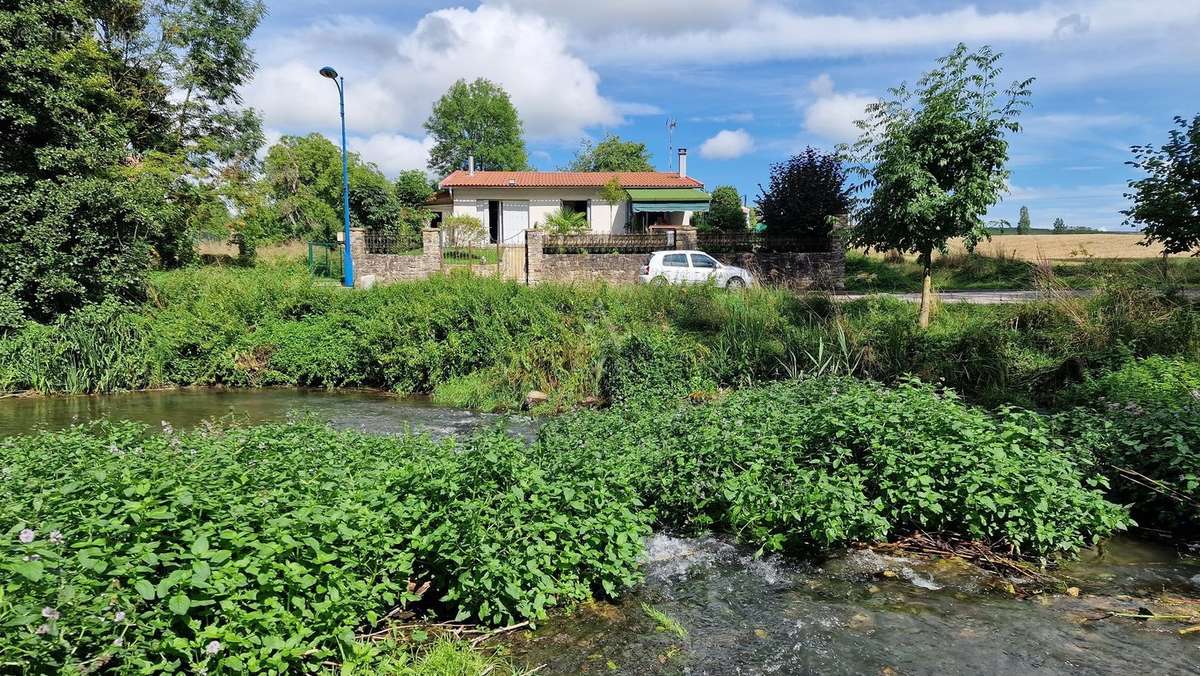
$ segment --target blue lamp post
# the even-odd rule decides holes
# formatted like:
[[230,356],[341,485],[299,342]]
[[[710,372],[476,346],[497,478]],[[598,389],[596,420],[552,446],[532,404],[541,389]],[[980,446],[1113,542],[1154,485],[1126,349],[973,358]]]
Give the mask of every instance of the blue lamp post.
[[344,229],[343,256],[343,287],[354,287],[353,263],[350,248],[350,238],[349,190],[347,143],[344,98],[344,78],[340,77],[335,69],[326,65],[319,70],[321,75],[334,81],[339,93],[339,106],[341,123],[342,143],[343,203]]

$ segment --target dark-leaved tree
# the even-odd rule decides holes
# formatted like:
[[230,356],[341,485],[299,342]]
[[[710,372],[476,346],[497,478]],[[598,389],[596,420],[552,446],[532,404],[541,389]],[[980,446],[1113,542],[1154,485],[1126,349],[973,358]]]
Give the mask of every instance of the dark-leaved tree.
[[1127,163],[1144,172],[1144,177],[1129,181],[1130,192],[1125,196],[1133,201],[1133,206],[1122,212],[1126,217],[1125,224],[1143,228],[1144,245],[1161,244],[1164,255],[1191,251],[1200,256],[1200,114],[1189,121],[1182,117],[1175,117],[1176,128],[1170,131],[1168,142],[1160,147],[1149,145],[1133,146],[1134,160]]
[[851,202],[846,170],[840,157],[809,147],[800,153],[781,163],[773,165],[768,187],[762,191],[757,202],[758,215],[765,222],[768,235],[827,236],[831,230],[830,217],[844,215],[850,210]]
[[938,60],[938,67],[924,75],[911,90],[905,83],[889,91],[891,98],[867,105],[867,119],[858,123],[863,133],[852,149],[857,163],[856,172],[865,178],[859,188],[871,193],[861,201],[852,238],[854,245],[878,251],[896,250],[917,254],[924,270],[919,318],[921,328],[929,325],[932,292],[931,275],[933,251],[945,251],[950,238],[963,238],[970,249],[989,235],[982,217],[1007,188],[1008,133],[1019,132],[1018,116],[1030,97],[1031,78],[1000,88],[1000,55],[986,46],[973,53],[960,43],[952,53]]

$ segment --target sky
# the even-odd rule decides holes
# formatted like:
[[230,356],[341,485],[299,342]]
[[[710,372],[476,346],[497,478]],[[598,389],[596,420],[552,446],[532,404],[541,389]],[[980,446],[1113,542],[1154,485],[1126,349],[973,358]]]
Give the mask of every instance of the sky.
[[[1128,231],[1122,224],[1131,145],[1165,142],[1174,117],[1200,115],[1200,0],[1021,0],[962,3],[945,0],[840,1],[670,0],[512,0],[454,5],[420,0],[268,0],[268,13],[252,40],[260,70],[243,91],[245,102],[261,111],[269,142],[284,134],[320,133],[338,139],[337,94],[332,84],[316,74],[321,65],[331,64],[346,78],[349,145],[392,177],[403,169],[424,168],[431,142],[422,127],[435,100],[457,79],[489,78],[507,89],[524,123],[531,164],[541,171],[565,167],[584,139],[597,140],[610,133],[647,144],[659,169],[674,168],[672,146],[688,148],[688,173],[710,188],[730,183],[752,203],[769,179],[771,165],[808,146],[829,150],[854,138],[864,106],[903,82],[912,83],[959,42],[1000,50],[1005,81],[1034,77],[1032,104],[1021,116],[1022,131],[1010,138],[1010,191],[987,217],[1015,222],[1021,205],[1029,207],[1034,227],[1048,227],[1059,216],[1069,225]],[[677,122],[669,145],[666,120]]]

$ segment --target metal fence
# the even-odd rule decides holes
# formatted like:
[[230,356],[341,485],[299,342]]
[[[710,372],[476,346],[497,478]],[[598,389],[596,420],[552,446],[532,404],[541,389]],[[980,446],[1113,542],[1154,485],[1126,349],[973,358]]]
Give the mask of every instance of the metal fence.
[[366,232],[365,237],[366,253],[371,254],[420,255],[424,252],[420,237],[407,234],[403,235],[381,232]]
[[822,253],[831,251],[831,241],[829,237],[800,236],[771,236],[764,233],[736,233],[710,232],[697,234],[697,248],[709,253],[773,253],[777,252]]
[[651,234],[609,234],[549,235],[544,240],[543,251],[553,254],[608,253],[621,253],[634,254],[649,253],[659,250],[675,248],[672,236],[666,233],[655,233]]
[[317,277],[336,279],[342,279],[342,259],[341,244],[336,242],[307,242],[307,262],[310,273]]

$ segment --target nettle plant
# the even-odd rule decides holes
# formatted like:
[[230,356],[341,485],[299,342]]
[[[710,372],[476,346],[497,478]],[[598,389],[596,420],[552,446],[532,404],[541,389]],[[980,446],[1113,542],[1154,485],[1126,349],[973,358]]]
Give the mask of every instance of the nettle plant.
[[552,475],[530,462],[521,443],[496,432],[459,446],[418,436],[375,438],[303,423],[155,435],[133,424],[86,428],[0,441],[5,486],[16,486],[0,500],[0,628],[7,666],[35,670],[81,671],[102,668],[124,672],[223,671],[245,673],[317,670],[321,662],[342,653],[358,632],[379,626],[390,613],[437,609],[455,619],[499,623],[544,616],[548,608],[622,590],[634,583],[646,523],[633,494],[583,466]]

